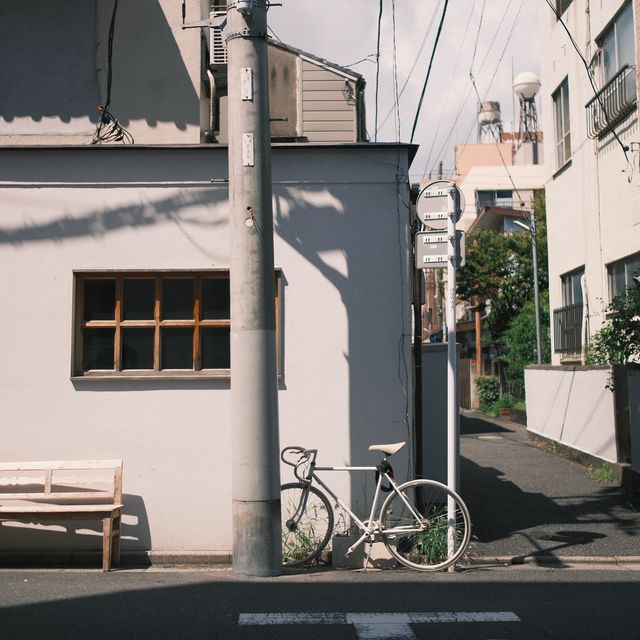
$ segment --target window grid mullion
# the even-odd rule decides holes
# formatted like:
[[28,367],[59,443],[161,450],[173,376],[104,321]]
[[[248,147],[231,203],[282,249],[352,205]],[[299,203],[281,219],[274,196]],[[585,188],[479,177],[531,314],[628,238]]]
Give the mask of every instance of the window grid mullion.
[[114,347],[114,368],[116,372],[122,371],[122,346],[121,327],[120,327],[122,316],[123,279],[123,276],[117,276],[115,282],[115,307],[114,314],[115,324]]
[[193,350],[192,354],[193,358],[193,367],[195,371],[201,370],[200,322],[201,308],[201,284],[202,280],[201,276],[196,275],[194,279],[194,303],[193,310],[194,322],[193,345]]
[[153,354],[154,372],[160,372],[160,329],[161,307],[161,277],[156,275],[155,280],[154,311],[154,337]]

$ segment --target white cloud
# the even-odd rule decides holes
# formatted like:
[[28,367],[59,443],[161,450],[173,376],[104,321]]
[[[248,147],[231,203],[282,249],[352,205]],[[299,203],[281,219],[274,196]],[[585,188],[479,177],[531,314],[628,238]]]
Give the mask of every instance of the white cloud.
[[[539,73],[539,48],[538,25],[540,4],[534,0],[449,0],[448,10],[425,97],[414,141],[421,146],[411,170],[412,179],[419,178],[443,160],[445,168],[453,168],[453,150],[456,143],[475,141],[477,100],[469,75],[483,4],[485,8],[473,68],[481,99],[500,101],[506,130],[512,120],[512,75],[525,70]],[[283,42],[342,65],[348,65],[376,52],[379,3],[374,0],[282,0],[283,7],[271,7],[268,24]],[[429,25],[433,21],[430,33],[400,103],[401,141],[408,141],[432,50],[444,0],[395,0],[398,83],[402,88]],[[383,9],[378,114],[380,124],[394,103],[392,27],[392,0],[383,0]],[[370,136],[374,135],[376,66],[369,61],[352,67],[365,76],[367,83],[367,117]],[[395,141],[394,117],[390,116],[380,129],[377,140]],[[517,12],[519,16],[514,31],[510,34]]]

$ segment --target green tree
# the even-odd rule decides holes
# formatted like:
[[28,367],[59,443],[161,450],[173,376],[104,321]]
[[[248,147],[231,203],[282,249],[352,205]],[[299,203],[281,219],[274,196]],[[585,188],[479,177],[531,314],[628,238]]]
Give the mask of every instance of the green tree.
[[[513,320],[501,339],[501,349],[505,366],[505,376],[508,382],[510,393],[519,398],[524,396],[524,367],[537,361],[536,346],[535,304],[532,300],[526,302],[522,310]],[[544,291],[540,297],[542,358],[543,362],[549,362],[551,357],[551,350],[549,330],[549,315],[548,292]]]
[[[486,325],[493,343],[500,348],[500,339],[527,302],[533,299],[533,264],[530,234],[525,230],[509,233],[492,230],[481,230],[469,235],[467,242],[465,266],[457,272],[457,290],[458,296],[474,305],[482,312],[487,312]],[[546,226],[544,195],[541,191],[535,196],[536,230],[539,288],[543,292],[548,289]]]
[[614,298],[607,308],[607,313],[611,315],[604,325],[593,337],[588,350],[586,360],[588,364],[626,364],[640,360],[640,285],[632,285],[625,293]]

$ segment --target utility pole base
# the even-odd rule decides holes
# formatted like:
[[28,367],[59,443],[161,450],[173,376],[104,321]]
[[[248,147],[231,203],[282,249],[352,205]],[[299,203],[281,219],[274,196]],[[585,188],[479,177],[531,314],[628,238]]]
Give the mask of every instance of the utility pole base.
[[274,576],[282,574],[282,543],[279,523],[280,517],[280,500],[255,502],[233,501],[234,538],[232,564],[234,572],[242,575],[253,576]]

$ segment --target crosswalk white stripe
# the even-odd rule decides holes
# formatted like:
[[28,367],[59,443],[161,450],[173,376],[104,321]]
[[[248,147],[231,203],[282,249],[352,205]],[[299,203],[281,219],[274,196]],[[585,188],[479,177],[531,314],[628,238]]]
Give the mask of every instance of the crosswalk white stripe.
[[346,624],[346,614],[342,613],[321,613],[301,612],[299,613],[241,613],[239,616],[238,624],[244,626],[253,625],[257,626],[270,625],[314,624]]
[[243,626],[254,625],[259,626],[264,625],[343,624],[366,625],[394,625],[405,626],[409,624],[440,623],[499,622],[521,622],[520,618],[513,612],[506,611],[498,612],[410,612],[386,613],[382,612],[326,613],[303,612],[261,613],[240,613],[238,623]]

